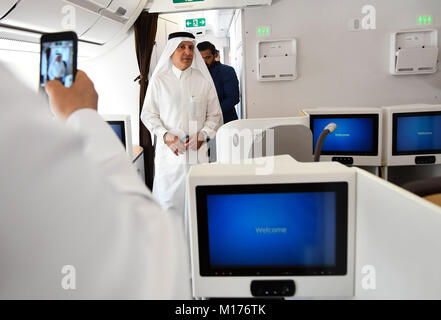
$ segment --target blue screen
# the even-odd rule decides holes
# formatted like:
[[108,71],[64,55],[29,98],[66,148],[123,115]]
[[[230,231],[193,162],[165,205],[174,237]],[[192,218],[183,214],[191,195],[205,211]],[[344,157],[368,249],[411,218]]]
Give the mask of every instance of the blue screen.
[[328,124],[333,122],[337,125],[337,129],[332,133],[328,134],[323,144],[322,149],[323,152],[373,152],[374,147],[373,134],[375,120],[372,118],[315,118],[313,121],[313,128],[314,150],[315,150],[318,138],[323,130]]
[[336,192],[301,192],[297,193],[237,194],[207,195],[208,226],[210,263],[212,267],[221,266],[334,266],[336,262]]
[[124,141],[123,140],[122,135],[122,131],[123,129],[121,125],[117,124],[110,124],[110,125],[117,135],[123,144],[126,142]]
[[431,150],[441,149],[441,115],[428,115],[430,116],[397,117],[396,140],[396,148],[398,152],[408,151]]

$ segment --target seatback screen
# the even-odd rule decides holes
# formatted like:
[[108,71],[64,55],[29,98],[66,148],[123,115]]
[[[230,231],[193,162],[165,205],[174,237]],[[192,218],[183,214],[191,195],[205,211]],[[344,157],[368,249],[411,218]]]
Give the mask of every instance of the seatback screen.
[[109,124],[116,134],[121,141],[124,146],[126,146],[125,135],[124,121],[107,121],[108,125]]
[[441,111],[434,112],[402,113],[397,113],[393,114],[393,142],[392,155],[398,155],[425,154],[441,153]]
[[378,156],[378,127],[379,118],[377,114],[371,114],[331,115],[327,115],[310,115],[310,128],[313,134],[313,150],[315,151],[317,142],[321,133],[328,124],[334,123],[338,126],[335,131],[327,135],[322,147],[322,155],[343,155]]

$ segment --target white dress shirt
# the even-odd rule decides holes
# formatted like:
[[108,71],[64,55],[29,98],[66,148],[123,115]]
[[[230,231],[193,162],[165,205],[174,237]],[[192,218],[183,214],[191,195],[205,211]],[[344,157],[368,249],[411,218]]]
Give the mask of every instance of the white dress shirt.
[[219,102],[214,88],[202,75],[199,70],[190,67],[182,71],[173,66],[171,71],[158,74],[152,77],[149,84],[141,116],[142,121],[150,131],[158,137],[159,142],[167,131],[172,130],[182,131],[186,134],[190,133],[188,129],[189,121],[197,121],[197,131],[204,131],[210,138],[214,138],[217,130],[222,120],[222,116]]
[[207,150],[207,143],[202,144],[196,155],[188,151],[183,154],[176,156],[164,142],[163,137],[165,133],[169,132],[185,141],[185,137],[201,132],[208,137],[214,138],[217,130],[222,122],[222,112],[214,85],[207,80],[198,69],[190,67],[183,71],[173,67],[163,72],[154,74],[149,83],[141,115],[142,122],[157,138],[157,143],[155,151],[155,175],[153,187],[153,194],[165,210],[172,210],[181,214],[185,214],[186,177],[190,166],[196,163],[208,162]]

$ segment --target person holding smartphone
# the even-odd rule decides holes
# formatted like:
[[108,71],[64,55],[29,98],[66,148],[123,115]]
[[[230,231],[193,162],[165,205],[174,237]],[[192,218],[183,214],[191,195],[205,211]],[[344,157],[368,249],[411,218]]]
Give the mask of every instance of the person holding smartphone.
[[2,112],[0,119],[0,146],[4,156],[0,157],[0,236],[0,299],[186,299],[191,297],[190,288],[189,253],[181,219],[172,213],[164,213],[155,201],[126,156],[125,151],[112,130],[96,112],[98,97],[92,82],[83,71],[78,71],[70,89],[57,80],[47,82],[46,89],[53,110],[59,121],[41,112],[46,102],[23,85],[0,64]]

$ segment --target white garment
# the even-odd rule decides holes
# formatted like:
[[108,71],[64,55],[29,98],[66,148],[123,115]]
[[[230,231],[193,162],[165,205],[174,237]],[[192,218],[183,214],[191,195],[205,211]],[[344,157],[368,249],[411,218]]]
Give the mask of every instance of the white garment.
[[52,80],[58,78],[63,78],[66,74],[66,69],[63,61],[57,62],[59,61],[54,60],[50,66],[48,72],[49,80]]
[[[222,122],[222,113],[216,91],[211,77],[205,65],[201,66],[193,62],[192,66],[183,71],[174,67],[169,56],[167,64],[162,55],[158,66],[150,80],[141,116],[142,121],[152,134],[157,135],[157,142],[155,156],[155,175],[153,187],[153,194],[165,210],[172,210],[184,216],[185,210],[186,188],[186,177],[191,164],[208,162],[206,142],[201,146],[196,155],[189,151],[182,155],[176,156],[164,142],[163,137],[167,131],[183,139],[201,131],[211,138],[215,137],[216,131]],[[169,41],[165,52],[173,52],[181,41],[195,41],[189,38],[174,38]],[[199,52],[195,50],[195,60],[202,59]],[[177,46],[171,51],[170,43]],[[207,71],[208,77],[204,76],[204,72],[200,69]]]
[[[0,120],[0,145],[2,152],[0,162],[0,299],[185,299],[191,297],[188,249],[184,237],[182,221],[175,214],[162,212],[132,166],[121,144],[110,128],[93,110],[83,109],[71,115],[66,126],[42,113],[44,100],[29,91],[0,66],[2,113]],[[66,290],[62,286],[69,287],[72,271],[68,266],[62,274],[64,265],[75,267],[75,290]]]

